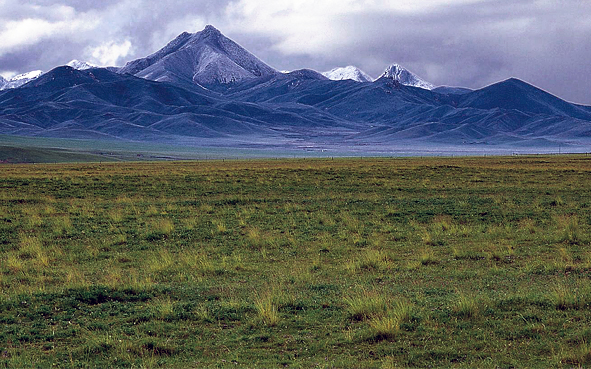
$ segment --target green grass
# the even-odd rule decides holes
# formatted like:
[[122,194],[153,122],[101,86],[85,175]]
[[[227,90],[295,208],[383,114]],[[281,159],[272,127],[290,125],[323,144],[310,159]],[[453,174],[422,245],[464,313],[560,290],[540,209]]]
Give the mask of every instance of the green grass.
[[81,162],[99,162],[104,161],[106,162],[115,161],[116,159],[103,155],[84,152],[79,152],[74,150],[70,150],[51,148],[44,148],[32,147],[28,148],[8,146],[0,146],[0,163],[58,163]]
[[501,367],[583,367],[591,365],[591,331],[587,324],[591,319],[591,157],[578,155],[540,157],[327,159],[2,165],[0,172],[0,368],[47,367],[82,368],[107,367],[150,368],[320,367],[333,368],[452,367],[496,368]]

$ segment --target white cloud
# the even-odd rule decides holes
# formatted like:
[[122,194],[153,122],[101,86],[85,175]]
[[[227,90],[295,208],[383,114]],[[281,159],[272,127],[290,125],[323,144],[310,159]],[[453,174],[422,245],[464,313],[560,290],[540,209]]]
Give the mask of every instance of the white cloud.
[[117,66],[120,59],[124,58],[130,54],[132,50],[132,43],[128,40],[118,43],[112,41],[104,43],[96,47],[87,49],[87,54],[92,55],[92,62],[95,62],[102,66]]
[[[98,20],[90,17],[85,14],[79,14],[71,7],[60,5],[56,5],[47,7],[33,6],[32,5],[27,8],[30,12],[25,12],[14,19],[7,19],[0,16],[0,21],[3,26],[0,26],[0,56],[18,49],[36,44],[44,40],[59,37],[68,37],[83,32],[91,30],[97,26]],[[4,6],[0,6],[0,10],[4,10]]]
[[53,23],[42,19],[32,19],[30,18],[17,21],[8,21],[0,32],[0,38],[2,41],[0,44],[0,55],[14,50],[20,47],[33,45],[47,38],[52,38],[58,36],[63,36],[76,31],[90,28],[94,25],[81,21],[62,21]]

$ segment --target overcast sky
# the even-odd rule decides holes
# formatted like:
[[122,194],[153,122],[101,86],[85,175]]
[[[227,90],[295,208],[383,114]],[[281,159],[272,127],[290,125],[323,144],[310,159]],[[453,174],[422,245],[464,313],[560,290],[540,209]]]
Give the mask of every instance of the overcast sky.
[[450,85],[477,88],[511,77],[520,78],[567,100],[591,105],[591,1],[587,0],[336,0],[158,0],[26,0],[0,0],[0,75],[7,76],[38,69],[45,71],[74,59],[79,59],[101,65],[120,65],[158,50],[183,31],[196,32],[211,24],[277,70],[309,68],[323,72],[337,66],[355,65],[376,78],[389,64],[398,63],[435,85]]

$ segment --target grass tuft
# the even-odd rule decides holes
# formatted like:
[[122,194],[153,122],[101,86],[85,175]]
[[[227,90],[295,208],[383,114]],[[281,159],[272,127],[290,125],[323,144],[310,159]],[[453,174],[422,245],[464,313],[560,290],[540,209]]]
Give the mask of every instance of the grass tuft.
[[375,316],[383,316],[388,311],[389,299],[385,296],[375,291],[362,291],[361,293],[356,295],[345,297],[344,301],[347,306],[347,311],[350,318],[357,321],[366,320]]
[[389,304],[384,314],[373,315],[368,321],[368,322],[373,334],[372,339],[377,340],[389,339],[395,337],[401,331],[401,324],[411,320],[413,309],[413,305],[406,301],[398,301],[392,306]]
[[548,298],[550,302],[555,308],[560,310],[579,309],[584,308],[590,296],[588,295],[589,289],[588,287],[582,291],[578,291],[573,288],[568,286],[565,282],[559,282],[551,288],[548,294]]
[[393,268],[393,261],[391,257],[388,253],[379,250],[369,249],[362,253],[362,255],[357,259],[353,261],[350,261],[345,265],[346,269],[352,273],[365,272],[370,272],[385,271],[389,270]]
[[279,323],[281,319],[280,319],[277,307],[273,300],[273,294],[270,290],[262,295],[257,295],[255,299],[254,304],[258,317],[262,322],[265,325],[270,327],[275,326]]
[[482,302],[475,296],[471,294],[460,292],[457,297],[457,300],[453,308],[454,311],[458,316],[468,318],[473,318],[477,316],[481,310],[482,306]]
[[419,258],[420,265],[421,264],[426,266],[428,265],[432,265],[437,264],[440,262],[439,261],[435,254],[433,250],[429,248],[425,248],[420,251]]
[[175,302],[169,296],[165,296],[167,297],[162,297],[152,300],[151,305],[152,314],[158,319],[166,319],[172,316],[174,309]]
[[159,219],[152,220],[149,224],[146,235],[146,239],[149,241],[153,241],[158,240],[169,237],[172,233],[174,229],[174,224],[170,219],[164,218],[157,218]]
[[388,315],[386,316],[380,316],[372,317],[368,322],[373,332],[373,339],[378,340],[387,339],[391,338],[395,336],[399,333],[400,329],[400,322],[398,318],[394,316]]

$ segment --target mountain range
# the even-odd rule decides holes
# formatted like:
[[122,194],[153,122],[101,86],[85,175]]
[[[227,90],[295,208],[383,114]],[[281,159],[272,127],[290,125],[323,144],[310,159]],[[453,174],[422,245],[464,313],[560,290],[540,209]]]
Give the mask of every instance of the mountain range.
[[376,81],[355,67],[336,68],[323,74],[306,68],[281,74],[211,26],[207,26],[202,32],[181,34],[160,50],[144,58],[131,61],[121,68],[98,68],[76,60],[38,76],[18,87],[14,83],[32,77],[27,75],[7,81],[0,80],[0,87],[12,84],[0,92],[0,134],[28,136],[137,141],[203,146],[286,148],[387,152],[397,146],[444,146],[457,148],[476,147],[485,151],[491,147],[528,148],[534,150],[570,145],[575,150],[584,151],[591,140],[591,107],[569,103],[521,80],[511,78],[477,90],[444,86],[436,87],[394,63]]

